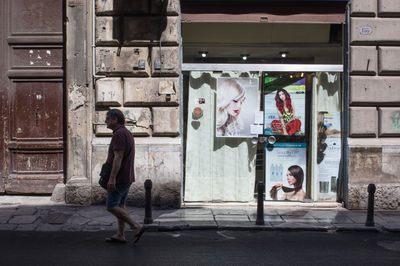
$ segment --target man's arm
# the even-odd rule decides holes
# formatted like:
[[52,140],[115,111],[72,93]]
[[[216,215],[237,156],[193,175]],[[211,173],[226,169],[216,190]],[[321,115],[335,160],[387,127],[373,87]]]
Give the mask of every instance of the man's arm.
[[112,170],[111,172],[109,181],[107,185],[107,189],[110,191],[111,191],[115,190],[116,178],[117,175],[120,169],[124,153],[124,150],[114,150],[114,158],[112,166]]

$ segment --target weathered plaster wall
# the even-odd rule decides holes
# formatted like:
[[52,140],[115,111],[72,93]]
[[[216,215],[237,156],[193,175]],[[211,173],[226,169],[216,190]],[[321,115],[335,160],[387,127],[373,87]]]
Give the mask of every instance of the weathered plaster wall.
[[95,79],[93,126],[94,137],[92,143],[91,184],[92,190],[91,203],[105,202],[105,193],[97,183],[101,165],[105,160],[112,131],[106,128],[104,121],[106,112],[110,108],[120,108],[130,121],[136,121],[136,125],[127,123],[127,127],[132,133],[135,138],[136,146],[135,167],[136,181],[130,191],[128,202],[140,206],[144,204],[144,191],[143,184],[146,179],[151,179],[153,183],[153,203],[162,206],[179,206],[181,190],[181,150],[180,127],[180,7],[179,0],[168,0],[162,12],[162,0],[139,0],[135,1],[111,0],[96,0],[96,59],[95,74],[103,77]]
[[376,201],[376,207],[383,209],[396,209],[400,207],[400,168],[399,164],[400,154],[400,29],[400,0],[351,0],[350,5],[351,14],[350,25],[350,102],[349,175],[349,208],[366,208],[367,192],[367,184],[372,183],[377,184]]

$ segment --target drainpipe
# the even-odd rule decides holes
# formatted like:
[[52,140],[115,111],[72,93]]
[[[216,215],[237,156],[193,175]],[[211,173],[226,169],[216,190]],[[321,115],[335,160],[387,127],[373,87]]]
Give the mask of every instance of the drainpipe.
[[338,200],[344,203],[344,207],[348,209],[349,195],[349,148],[348,144],[349,128],[349,100],[350,78],[350,17],[350,4],[347,4],[346,9],[346,20],[344,36],[344,74],[343,85],[344,87],[342,99],[343,99],[342,130],[342,144],[341,177],[342,181],[340,194]]
[[96,19],[95,8],[95,0],[92,0],[92,69],[93,85],[94,87],[95,79],[98,78],[103,78],[107,77],[103,75],[96,75],[96,49],[95,30],[96,22],[95,24]]

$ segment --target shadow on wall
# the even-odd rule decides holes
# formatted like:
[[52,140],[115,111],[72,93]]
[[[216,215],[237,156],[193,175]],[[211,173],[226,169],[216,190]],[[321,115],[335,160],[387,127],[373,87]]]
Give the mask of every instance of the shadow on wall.
[[[127,44],[130,40],[145,41],[149,41],[151,42],[160,40],[162,32],[166,29],[167,25],[166,7],[168,3],[168,0],[160,1],[162,0],[134,0],[136,1],[128,0],[113,0],[114,8],[113,8],[118,16],[113,16],[113,38],[118,40],[120,45]],[[130,16],[133,15],[149,15],[151,14],[160,14],[160,16]],[[125,15],[131,15],[129,16],[123,16]]]

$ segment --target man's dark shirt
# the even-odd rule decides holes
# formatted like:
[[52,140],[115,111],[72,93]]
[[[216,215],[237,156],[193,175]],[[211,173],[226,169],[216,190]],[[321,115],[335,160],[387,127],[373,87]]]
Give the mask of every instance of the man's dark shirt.
[[123,150],[124,152],[123,158],[122,160],[120,169],[116,177],[116,184],[129,184],[135,181],[134,168],[135,147],[134,143],[134,139],[132,135],[126,128],[123,124],[121,126],[114,130],[113,134],[109,148],[107,162],[113,162],[114,158],[114,150]]

